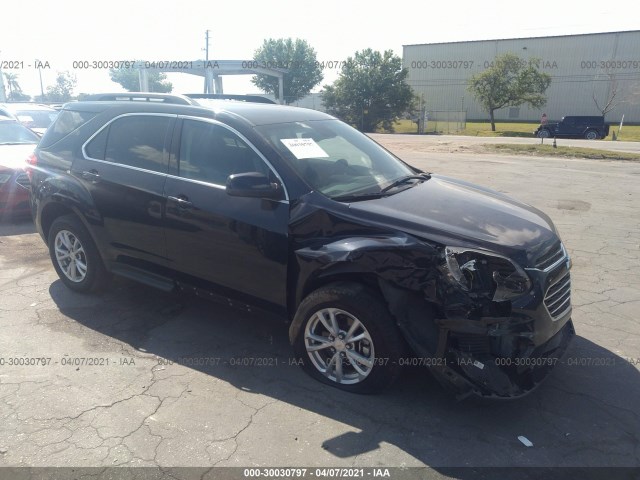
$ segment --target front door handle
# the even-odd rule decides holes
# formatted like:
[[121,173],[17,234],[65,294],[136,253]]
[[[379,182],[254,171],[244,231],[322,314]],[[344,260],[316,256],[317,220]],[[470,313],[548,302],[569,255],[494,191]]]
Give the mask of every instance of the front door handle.
[[187,196],[182,194],[178,196],[168,196],[167,199],[176,203],[180,208],[187,209],[192,208],[193,206],[192,202],[189,201]]

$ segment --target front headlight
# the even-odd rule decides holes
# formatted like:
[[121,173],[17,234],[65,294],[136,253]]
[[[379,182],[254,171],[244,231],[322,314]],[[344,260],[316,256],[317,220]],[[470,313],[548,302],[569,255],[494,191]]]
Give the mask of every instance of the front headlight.
[[444,252],[445,270],[449,281],[459,286],[466,292],[475,297],[486,297],[498,302],[513,299],[527,292],[531,287],[531,281],[523,269],[507,258],[490,252],[460,247],[446,247]]

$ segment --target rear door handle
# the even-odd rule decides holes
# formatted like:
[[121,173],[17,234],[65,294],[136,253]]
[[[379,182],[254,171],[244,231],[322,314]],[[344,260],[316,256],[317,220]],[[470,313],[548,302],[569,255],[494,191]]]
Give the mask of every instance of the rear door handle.
[[187,209],[192,208],[193,206],[192,202],[189,201],[187,196],[185,195],[181,195],[177,196],[168,196],[167,199],[176,203],[180,208]]
[[100,176],[97,171],[97,170],[93,169],[89,171],[81,171],[80,176],[84,179],[92,182],[96,182],[100,181]]

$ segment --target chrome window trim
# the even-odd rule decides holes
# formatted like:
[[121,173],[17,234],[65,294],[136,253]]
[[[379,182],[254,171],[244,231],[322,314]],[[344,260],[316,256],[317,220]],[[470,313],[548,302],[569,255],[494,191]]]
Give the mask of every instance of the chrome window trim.
[[[285,184],[282,178],[274,167],[266,158],[245,136],[235,129],[217,120],[188,115],[182,115],[163,113],[130,112],[119,115],[111,119],[90,136],[83,144],[81,149],[84,159],[101,163],[108,165],[113,165],[137,171],[158,175],[220,189],[225,190],[227,186],[195,179],[190,179],[176,175],[145,169],[124,164],[91,157],[86,153],[86,148],[89,143],[112,123],[121,118],[133,116],[159,116],[180,119],[186,119],[210,123],[221,126],[236,135],[246,143],[262,160],[274,174],[280,182],[284,190],[285,196],[285,200],[275,200],[279,203],[289,204],[289,195]],[[167,170],[169,166],[169,162],[167,162]]]
[[[223,127],[239,137],[242,140],[257,154],[278,179],[283,188],[285,195],[285,199],[277,202],[288,203],[290,199],[287,188],[282,178],[277,171],[264,155],[241,133],[232,127],[214,119],[200,117],[188,115],[178,115],[178,119],[185,119],[209,123]],[[167,175],[171,177],[189,181],[193,181],[201,184],[213,186],[217,188],[226,189],[227,186],[208,182],[193,179],[189,179],[179,176]]]
[[[184,181],[201,185],[214,188],[220,190],[226,190],[226,186],[221,185],[200,180],[195,179],[191,179],[170,174],[167,174],[166,177],[171,179]],[[284,204],[290,204],[288,199],[279,200],[275,200],[271,199],[271,201]]]
[[114,165],[138,171],[150,173],[158,175],[167,176],[169,165],[169,159],[167,156],[166,170],[164,173],[124,164],[91,157],[87,155],[86,150],[87,145],[97,136],[112,123],[121,118],[135,116],[154,116],[167,117],[177,119],[178,114],[157,113],[131,112],[129,113],[122,114],[113,118],[106,123],[85,141],[81,149],[84,159],[98,162],[109,165]]
[[186,178],[170,174],[168,174],[167,177],[172,179],[184,181],[201,185],[211,187],[222,190],[226,190],[226,186],[224,186],[200,180]]
[[124,168],[151,174],[167,177],[169,175],[166,173],[158,172],[141,168],[113,162],[110,162],[105,160],[101,160],[90,157],[85,157],[86,160],[102,163],[107,165],[116,166]]

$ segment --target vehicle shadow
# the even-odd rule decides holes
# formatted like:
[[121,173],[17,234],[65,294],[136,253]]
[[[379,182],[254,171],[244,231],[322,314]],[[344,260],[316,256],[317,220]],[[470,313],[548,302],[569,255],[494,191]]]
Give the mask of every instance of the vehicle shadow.
[[[193,369],[229,383],[244,391],[263,395],[349,426],[349,432],[332,437],[320,428],[315,435],[327,435],[322,441],[322,448],[338,459],[352,459],[358,465],[380,466],[377,452],[382,444],[389,444],[414,458],[417,464],[423,464],[458,478],[478,478],[478,472],[469,468],[452,471],[450,467],[533,466],[640,466],[639,450],[640,414],[640,375],[633,363],[577,335],[564,360],[540,388],[528,396],[515,401],[455,400],[421,368],[408,368],[392,389],[380,395],[364,396],[345,393],[312,380],[293,364],[288,338],[288,325],[280,318],[240,312],[196,298],[173,296],[124,280],[115,280],[113,287],[89,306],[57,280],[49,287],[51,297],[65,316],[93,330],[118,340],[136,350],[176,363],[184,363],[184,358],[217,357],[223,360],[217,365],[190,365]],[[278,363],[265,366],[231,365],[231,359],[268,358]],[[535,446],[528,449],[516,438],[523,435]],[[384,456],[383,466],[394,462]],[[277,457],[274,464],[282,466]]]
[[493,132],[492,136],[501,137],[516,137],[531,138],[535,138],[531,132],[513,131],[505,130],[507,131],[499,130],[499,128],[495,131],[497,132]]

